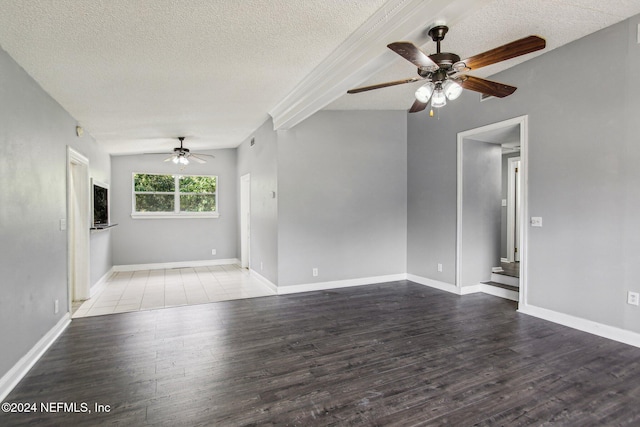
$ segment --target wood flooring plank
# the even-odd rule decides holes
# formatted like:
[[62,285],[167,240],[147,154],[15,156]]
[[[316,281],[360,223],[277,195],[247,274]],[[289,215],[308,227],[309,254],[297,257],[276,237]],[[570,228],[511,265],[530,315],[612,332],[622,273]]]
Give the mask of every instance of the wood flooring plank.
[[403,281],[368,286],[207,304],[76,319],[8,397],[7,402],[81,402],[110,405],[109,413],[0,413],[0,425],[67,425],[82,426],[107,425],[210,426],[290,425],[295,426],[393,425],[520,426],[552,424],[567,426],[610,425],[634,426],[640,424],[640,349],[517,313],[513,302],[482,294],[459,296]]

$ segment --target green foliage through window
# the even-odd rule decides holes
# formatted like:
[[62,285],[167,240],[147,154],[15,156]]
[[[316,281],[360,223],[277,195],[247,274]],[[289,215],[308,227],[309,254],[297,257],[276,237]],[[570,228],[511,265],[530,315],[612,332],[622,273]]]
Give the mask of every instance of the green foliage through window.
[[188,213],[217,213],[217,176],[209,176],[160,175],[155,174],[133,174],[134,207],[133,213],[167,213],[171,214]]

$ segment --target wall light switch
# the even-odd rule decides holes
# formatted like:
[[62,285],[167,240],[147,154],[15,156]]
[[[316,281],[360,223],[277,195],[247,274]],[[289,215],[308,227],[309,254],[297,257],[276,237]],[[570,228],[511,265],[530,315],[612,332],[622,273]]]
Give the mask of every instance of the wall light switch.
[[65,231],[67,228],[67,223],[66,219],[60,219],[59,223],[59,227],[60,231]]
[[633,292],[629,291],[628,293],[628,297],[627,302],[628,304],[637,306],[640,305],[640,294],[636,292]]
[[443,271],[443,267],[441,263],[438,263],[437,266],[437,270],[438,272],[442,272]]
[[506,207],[507,205],[507,199],[502,199],[501,205],[502,207]]
[[542,217],[531,217],[530,223],[532,227],[542,227]]

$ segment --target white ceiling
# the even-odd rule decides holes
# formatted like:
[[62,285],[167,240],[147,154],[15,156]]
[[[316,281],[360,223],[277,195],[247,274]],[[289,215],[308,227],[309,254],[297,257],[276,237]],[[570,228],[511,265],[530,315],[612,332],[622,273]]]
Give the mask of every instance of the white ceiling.
[[[289,127],[321,108],[338,109],[406,109],[411,105],[416,84],[394,87],[357,95],[342,95],[350,87],[415,76],[415,67],[385,49],[386,43],[407,37],[432,54],[434,45],[423,34],[432,23],[444,20],[451,28],[442,48],[466,57],[533,33],[547,38],[547,51],[639,13],[640,1],[562,0],[245,0],[0,0],[0,45],[109,152],[116,154],[166,150],[176,145],[174,137],[187,135],[186,147],[198,149],[236,147],[272,114],[276,120],[287,111]],[[537,55],[533,54],[472,73],[483,77]],[[362,52],[347,68],[338,66],[349,61],[343,54],[358,49]],[[315,88],[322,91],[322,96],[304,96]]]

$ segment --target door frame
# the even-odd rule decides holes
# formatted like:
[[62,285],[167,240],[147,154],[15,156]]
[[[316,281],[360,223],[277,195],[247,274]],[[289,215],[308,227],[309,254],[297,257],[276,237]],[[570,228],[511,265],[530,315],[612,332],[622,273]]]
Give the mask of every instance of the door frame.
[[520,195],[520,181],[519,176],[520,171],[516,172],[516,168],[520,167],[521,157],[512,157],[507,159],[508,163],[507,202],[507,261],[512,262],[519,261],[519,253],[516,253],[515,248],[519,248],[519,233],[515,232],[518,225],[521,198]]
[[528,227],[526,227],[528,215],[528,114],[499,122],[457,133],[457,191],[456,246],[456,260],[455,285],[459,294],[468,293],[461,285],[462,269],[461,261],[462,251],[462,229],[463,187],[463,152],[464,140],[477,134],[512,126],[519,125],[521,150],[520,155],[521,161],[520,190],[521,201],[518,228],[521,239],[520,246],[520,273],[519,308],[528,305],[528,294],[527,290],[528,280]]
[[[90,218],[91,214],[90,201],[89,159],[68,145],[67,150],[67,262],[68,302],[68,311],[71,312],[73,300],[86,299],[90,297]],[[72,213],[73,205],[77,198],[80,208],[81,215],[77,219]],[[78,189],[74,184],[74,178],[80,178],[81,187]]]
[[241,267],[251,269],[251,249],[251,180],[250,173],[241,176],[240,181],[240,253]]

